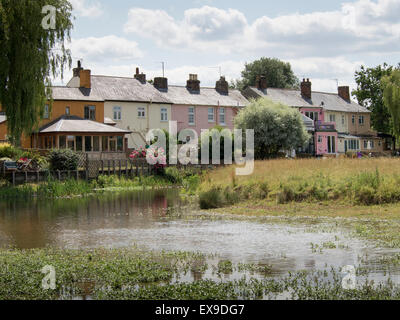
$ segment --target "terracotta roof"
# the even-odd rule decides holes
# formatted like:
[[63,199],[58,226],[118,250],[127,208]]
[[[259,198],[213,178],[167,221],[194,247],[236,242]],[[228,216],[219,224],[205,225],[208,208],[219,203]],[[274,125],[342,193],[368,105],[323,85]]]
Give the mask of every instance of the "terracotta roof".
[[68,116],[64,115],[39,129],[39,133],[53,133],[64,132],[71,133],[75,132],[92,133],[110,133],[124,134],[131,133],[130,131],[124,130],[108,125],[94,121],[90,120],[83,119],[76,116]]
[[265,90],[260,90],[255,87],[249,87],[245,90],[250,90],[254,94],[261,97],[267,97],[274,101],[282,103],[292,107],[310,107],[321,106],[327,111],[350,112],[355,112],[370,113],[369,110],[352,101],[348,102],[341,98],[338,94],[318,92],[312,92],[312,99],[310,100],[303,98],[300,90],[285,89],[269,88]]

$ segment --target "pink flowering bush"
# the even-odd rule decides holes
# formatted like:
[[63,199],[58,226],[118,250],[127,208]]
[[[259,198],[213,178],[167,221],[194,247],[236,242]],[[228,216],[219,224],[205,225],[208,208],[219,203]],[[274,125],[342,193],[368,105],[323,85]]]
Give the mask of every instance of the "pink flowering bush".
[[129,157],[131,157],[129,158],[133,160],[136,159],[141,159],[146,158],[147,150],[145,148],[141,147],[140,146],[139,150],[135,150],[131,153]]
[[147,159],[148,163],[153,166],[157,174],[162,174],[167,164],[167,158],[165,154],[165,150],[162,148],[154,147],[150,147],[147,149],[140,147],[139,150],[135,150],[131,153],[129,157],[133,160],[138,159]]

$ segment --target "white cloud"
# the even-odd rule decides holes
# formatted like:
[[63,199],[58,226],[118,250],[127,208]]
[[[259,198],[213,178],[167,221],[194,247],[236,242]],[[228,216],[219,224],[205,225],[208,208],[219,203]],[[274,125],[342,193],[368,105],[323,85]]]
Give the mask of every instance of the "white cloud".
[[107,60],[116,61],[122,60],[135,59],[143,57],[143,53],[139,48],[137,43],[114,35],[97,38],[96,37],[92,37],[77,39],[72,39],[70,46],[72,56],[81,58],[88,62],[99,61],[103,61]]
[[85,17],[98,17],[102,15],[103,11],[102,7],[100,3],[96,1],[78,0],[70,0],[71,3],[74,11],[80,16]]
[[156,42],[159,46],[163,46],[179,48],[192,48],[205,51],[210,50],[210,43],[214,49],[221,53],[227,53],[233,48],[237,46],[237,40],[243,38],[248,25],[245,17],[240,11],[232,9],[224,10],[207,6],[203,6],[202,8],[185,10],[183,21],[177,21],[166,12],[162,10],[154,10],[134,8],[129,11],[128,20],[123,30],[127,33],[132,33],[142,37],[149,38]]
[[173,19],[166,11],[134,8],[129,11],[129,19],[125,26],[125,32],[154,40],[159,46],[207,51],[215,50],[221,53],[256,53],[268,51],[270,55],[290,56],[332,56],[369,51],[383,51],[400,52],[400,15],[400,0],[379,0],[375,2],[368,0],[360,0],[352,3],[344,3],[339,10],[304,14],[283,15],[276,17],[262,16],[250,24],[240,11],[232,9],[224,10],[208,6],[186,10],[182,20]]

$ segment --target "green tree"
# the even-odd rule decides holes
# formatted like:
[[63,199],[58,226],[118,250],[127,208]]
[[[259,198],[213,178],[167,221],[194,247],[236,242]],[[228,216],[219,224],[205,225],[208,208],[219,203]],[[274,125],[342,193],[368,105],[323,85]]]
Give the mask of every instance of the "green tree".
[[[254,86],[256,83],[256,77],[260,75],[266,77],[267,81],[269,87],[276,88],[299,88],[299,79],[295,75],[292,70],[290,63],[284,62],[276,58],[268,58],[264,57],[251,63],[246,63],[245,68],[242,72],[242,80],[236,80],[235,87],[241,90],[249,86]],[[233,85],[231,82],[231,86]]]
[[357,98],[359,104],[367,108],[371,111],[371,122],[372,126],[376,131],[388,134],[393,134],[392,130],[391,117],[388,109],[384,106],[383,95],[383,90],[381,82],[383,77],[391,74],[393,67],[385,63],[373,68],[368,68],[361,66],[360,70],[355,72],[355,78],[358,88],[351,93]]
[[383,97],[384,103],[388,110],[392,118],[392,122],[393,132],[396,137],[400,139],[400,69],[396,69],[391,72],[391,74],[382,78]]
[[[0,0],[0,103],[7,116],[7,123],[9,134],[13,143],[18,144],[22,134],[30,134],[34,130],[43,114],[46,101],[51,99],[51,79],[63,74],[64,66],[71,66],[70,52],[65,48],[65,42],[70,40],[70,33],[72,29],[72,7],[68,0]],[[48,10],[49,6],[56,8],[55,23],[53,27],[51,24],[51,11]]]
[[262,159],[274,157],[282,150],[289,150],[305,146],[308,142],[310,137],[306,130],[300,113],[295,109],[282,104],[274,102],[265,98],[251,101],[250,105],[241,111],[239,113],[235,119],[235,126],[240,129],[254,129],[255,133],[255,158]]

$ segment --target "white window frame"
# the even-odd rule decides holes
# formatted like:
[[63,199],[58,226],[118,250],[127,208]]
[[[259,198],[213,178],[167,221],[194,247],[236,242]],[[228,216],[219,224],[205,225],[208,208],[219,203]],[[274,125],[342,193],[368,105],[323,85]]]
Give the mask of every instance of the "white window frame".
[[138,114],[138,118],[141,119],[145,119],[146,117],[146,109],[143,107],[138,107],[137,110]]
[[345,117],[346,116],[342,115],[342,124],[344,127],[345,123]]
[[355,118],[355,115],[352,115],[352,123],[354,126],[356,122]]
[[119,106],[114,106],[113,109],[113,120],[116,121],[121,121],[122,119],[122,108]]
[[[194,126],[196,121],[195,116],[195,107],[189,107],[188,110],[188,124],[192,126]],[[191,116],[193,120],[192,122],[191,120]]]
[[211,123],[215,123],[215,108],[213,107],[209,107],[208,110],[208,122]]
[[226,109],[224,108],[219,108],[219,123],[222,125],[226,125]]
[[365,123],[365,119],[364,115],[360,115],[359,118],[359,125],[363,126]]
[[332,114],[330,114],[329,117],[330,121],[328,122],[335,122],[336,124],[336,115]]
[[160,113],[161,118],[161,122],[168,122],[168,109],[166,108],[161,108]]
[[66,115],[70,115],[70,106],[66,106],[65,113]]

